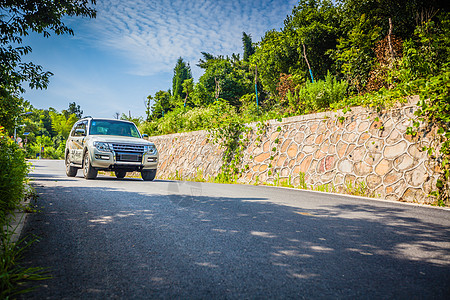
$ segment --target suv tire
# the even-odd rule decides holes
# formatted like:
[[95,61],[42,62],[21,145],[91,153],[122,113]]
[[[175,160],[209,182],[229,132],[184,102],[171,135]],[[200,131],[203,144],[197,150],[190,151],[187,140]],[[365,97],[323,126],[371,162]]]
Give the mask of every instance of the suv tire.
[[66,175],[69,177],[75,177],[77,174],[78,169],[70,165],[69,154],[68,152],[66,155],[65,161],[66,173]]
[[151,169],[153,170],[142,170],[141,172],[141,176],[144,181],[153,181],[156,176],[156,169]]
[[123,179],[126,175],[127,172],[122,170],[118,170],[114,171],[116,178],[121,179]]
[[92,167],[90,160],[90,156],[88,151],[86,151],[84,156],[83,163],[83,172],[84,178],[89,179],[95,179],[97,176],[98,171]]

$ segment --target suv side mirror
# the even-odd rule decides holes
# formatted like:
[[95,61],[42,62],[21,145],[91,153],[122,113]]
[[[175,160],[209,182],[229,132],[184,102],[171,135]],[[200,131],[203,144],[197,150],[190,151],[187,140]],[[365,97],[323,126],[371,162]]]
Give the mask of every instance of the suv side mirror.
[[85,130],[80,128],[79,128],[75,130],[75,134],[79,136],[85,136],[86,134]]
[[148,135],[146,134],[142,134],[143,139],[144,138],[148,138]]

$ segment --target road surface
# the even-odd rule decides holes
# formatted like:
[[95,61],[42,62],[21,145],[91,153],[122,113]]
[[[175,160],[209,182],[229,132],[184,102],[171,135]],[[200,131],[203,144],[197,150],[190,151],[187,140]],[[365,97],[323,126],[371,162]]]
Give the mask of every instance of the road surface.
[[258,186],[183,182],[158,180],[146,183],[139,178],[118,179],[100,175],[97,180],[84,180],[80,171],[76,178],[65,177],[63,161],[36,160],[30,176],[39,196],[36,202],[41,212],[29,214],[23,234],[34,234],[40,237],[27,254],[26,265],[48,267],[54,278],[39,283],[39,288],[23,297],[27,299],[241,299],[315,299],[319,298],[346,299],[447,299],[450,295],[450,210],[297,190]]

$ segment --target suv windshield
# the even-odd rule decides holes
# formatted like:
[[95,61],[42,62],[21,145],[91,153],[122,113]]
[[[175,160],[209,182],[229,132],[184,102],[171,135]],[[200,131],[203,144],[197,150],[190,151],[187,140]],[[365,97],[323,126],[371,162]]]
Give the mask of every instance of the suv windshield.
[[89,131],[91,135],[109,135],[122,136],[139,138],[141,137],[135,125],[131,123],[119,121],[109,120],[92,120],[91,122]]

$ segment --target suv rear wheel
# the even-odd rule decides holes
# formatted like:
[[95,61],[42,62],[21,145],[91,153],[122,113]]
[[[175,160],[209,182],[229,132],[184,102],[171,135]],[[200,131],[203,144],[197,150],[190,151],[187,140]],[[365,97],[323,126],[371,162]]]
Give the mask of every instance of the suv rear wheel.
[[86,151],[84,156],[83,163],[83,172],[84,178],[89,179],[95,179],[97,176],[98,171],[92,167],[90,160],[90,156],[88,151]]
[[69,177],[75,177],[77,174],[78,169],[70,165],[69,154],[68,152],[66,155],[65,161],[66,173],[66,175]]
[[144,181],[153,181],[156,175],[156,169],[151,169],[153,170],[142,170],[141,172],[141,176]]

